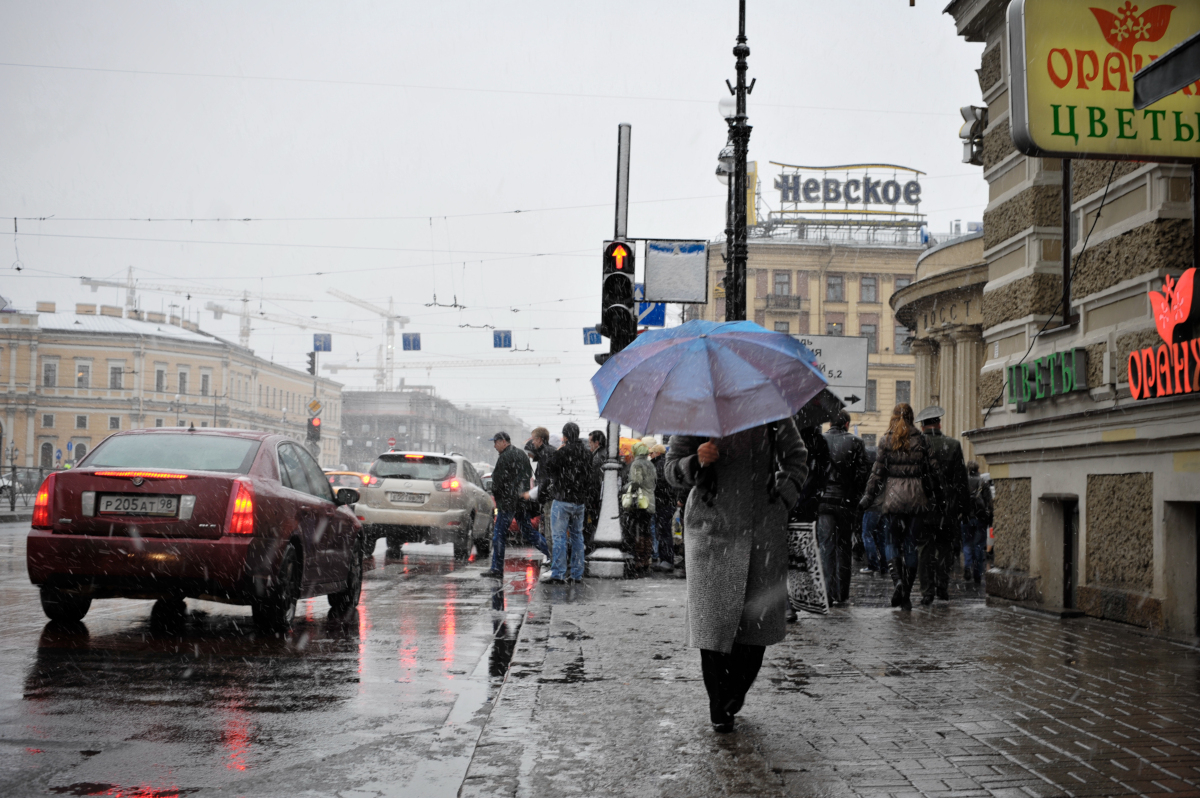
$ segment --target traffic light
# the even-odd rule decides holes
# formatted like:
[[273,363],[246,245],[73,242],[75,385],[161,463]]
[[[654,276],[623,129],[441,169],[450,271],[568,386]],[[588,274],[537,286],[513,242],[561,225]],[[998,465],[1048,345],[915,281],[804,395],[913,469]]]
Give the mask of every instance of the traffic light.
[[311,375],[316,376],[317,372],[317,366],[316,364],[317,354],[315,351],[307,354],[307,372]]
[[321,434],[321,419],[318,417],[308,419],[306,439],[309,442],[316,442],[320,440]]
[[[627,241],[613,241],[605,247],[603,259],[602,320],[598,328],[599,332],[610,339],[610,353],[617,353],[633,342],[637,333],[637,319],[634,292],[634,249]],[[601,361],[602,355],[598,355],[596,360]]]

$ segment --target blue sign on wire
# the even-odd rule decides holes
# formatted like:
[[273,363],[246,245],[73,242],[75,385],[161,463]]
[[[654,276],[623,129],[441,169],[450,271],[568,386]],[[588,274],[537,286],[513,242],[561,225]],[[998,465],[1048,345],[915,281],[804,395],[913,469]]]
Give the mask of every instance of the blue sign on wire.
[[665,313],[666,307],[665,303],[649,303],[640,301],[644,295],[644,285],[635,283],[635,298],[638,302],[638,326],[650,326],[665,327]]
[[420,333],[402,333],[402,349],[405,351],[417,351],[421,350],[421,344]]
[[512,330],[495,330],[493,334],[493,344],[494,348],[512,348]]
[[313,336],[313,352],[328,352],[332,351],[331,344],[331,334],[323,333],[315,333]]
[[583,330],[583,341],[584,345],[598,345],[602,343],[602,335],[593,327],[585,327]]

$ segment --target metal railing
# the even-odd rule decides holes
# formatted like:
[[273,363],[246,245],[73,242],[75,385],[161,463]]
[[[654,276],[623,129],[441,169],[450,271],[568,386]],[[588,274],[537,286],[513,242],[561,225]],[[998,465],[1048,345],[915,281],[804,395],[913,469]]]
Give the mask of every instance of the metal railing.
[[0,511],[12,512],[18,509],[27,509],[33,506],[38,489],[48,475],[58,469],[39,467],[9,467],[0,474]]
[[766,297],[766,309],[793,310],[799,310],[803,309],[804,298],[796,295],[790,295],[768,294]]

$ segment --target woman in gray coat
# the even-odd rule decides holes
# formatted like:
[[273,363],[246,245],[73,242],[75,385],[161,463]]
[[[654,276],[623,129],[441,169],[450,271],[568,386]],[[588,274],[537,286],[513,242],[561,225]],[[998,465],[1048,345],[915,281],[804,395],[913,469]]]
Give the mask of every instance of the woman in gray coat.
[[701,662],[714,730],[723,733],[734,731],[734,718],[760,669],[766,646],[782,641],[786,632],[787,517],[807,473],[807,452],[794,422],[789,418],[712,440],[691,436],[672,436],[665,469],[667,481],[676,489],[689,489],[685,521],[687,539],[685,561],[688,578],[689,645],[701,649]]

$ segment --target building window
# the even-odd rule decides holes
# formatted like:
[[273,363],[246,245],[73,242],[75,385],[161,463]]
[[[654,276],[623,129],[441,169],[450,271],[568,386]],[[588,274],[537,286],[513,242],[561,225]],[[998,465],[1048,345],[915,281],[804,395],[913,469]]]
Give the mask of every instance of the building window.
[[201,396],[209,396],[210,390],[211,375],[205,373],[201,375],[200,392]]
[[827,321],[826,326],[826,335],[839,336],[844,336],[844,322]]
[[777,296],[791,296],[791,275],[790,271],[776,271],[774,274],[774,294]]
[[82,443],[77,443],[73,448],[73,458],[77,463],[85,457],[88,451],[88,449],[86,445]]
[[873,276],[865,276],[861,278],[861,295],[860,300],[865,303],[878,303],[878,291],[877,278]]
[[178,372],[178,394],[184,395],[188,393],[188,372]]
[[840,275],[828,275],[826,279],[826,301],[836,302],[840,302],[844,301],[844,278]]
[[895,331],[894,350],[896,354],[909,354],[911,351],[911,345],[908,340],[911,332],[897,321]]
[[166,389],[165,369],[156,369],[155,378],[155,392],[164,392]]
[[868,379],[866,387],[865,408],[866,412],[874,412],[878,410],[877,399],[877,380]]
[[878,354],[877,335],[877,326],[874,324],[861,324],[861,334],[868,339],[868,354]]
[[896,381],[896,404],[902,403],[911,404],[911,381]]
[[876,434],[870,433],[872,434],[865,434],[861,435],[864,445],[868,447],[872,447],[876,446]]
[[54,457],[54,452],[53,445],[49,442],[45,442],[40,446],[39,463],[41,468],[49,469],[53,467]]
[[52,414],[43,414],[42,419],[42,428],[53,428],[55,421],[55,416]]
[[208,427],[208,422],[206,421],[202,421],[201,423],[201,427]]
[[75,415],[75,429],[82,429],[86,430],[88,427],[88,416],[84,415]]
[[155,428],[159,428],[163,427],[165,421],[161,418],[156,418],[155,421]]
[[108,419],[108,430],[121,430],[120,418],[119,416],[110,416]]
[[76,388],[90,388],[90,364],[77,364],[76,369]]
[[912,279],[907,277],[897,277],[895,281],[896,290],[906,287],[912,283]]
[[123,377],[124,367],[119,365],[109,367],[109,389],[119,390],[123,388]]
[[45,362],[43,365],[43,387],[56,387],[57,381],[57,362]]
[[775,321],[774,324],[774,330],[777,332],[786,333],[784,334],[790,333],[790,326],[789,322],[785,321]]

